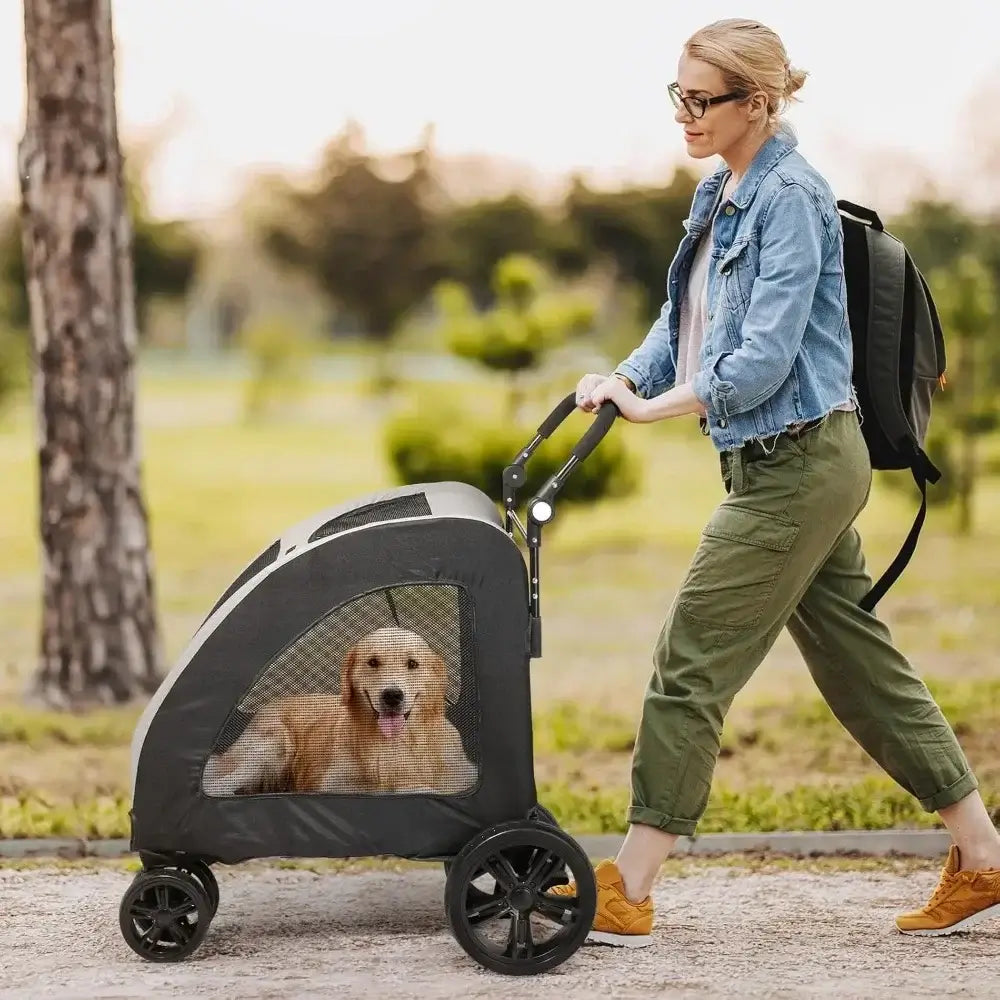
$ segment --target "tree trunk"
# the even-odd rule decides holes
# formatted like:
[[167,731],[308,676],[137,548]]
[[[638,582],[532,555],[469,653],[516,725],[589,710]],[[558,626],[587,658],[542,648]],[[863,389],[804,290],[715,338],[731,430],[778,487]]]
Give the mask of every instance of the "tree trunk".
[[131,244],[117,131],[110,0],[24,0],[27,83],[26,128],[19,149],[24,254],[32,329],[35,397],[38,423],[43,590],[40,660],[33,695],[56,707],[81,708],[100,703],[121,703],[152,692],[161,678],[161,654],[154,602],[152,560],[141,483],[136,429],[134,357],[137,339]]

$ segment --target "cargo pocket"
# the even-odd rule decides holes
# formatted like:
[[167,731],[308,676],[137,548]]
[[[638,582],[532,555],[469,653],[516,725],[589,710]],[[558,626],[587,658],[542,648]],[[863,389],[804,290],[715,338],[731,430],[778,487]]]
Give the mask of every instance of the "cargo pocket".
[[690,619],[701,623],[732,629],[747,629],[757,625],[769,601],[776,582],[785,566],[800,526],[794,522],[762,511],[726,503],[718,507],[704,531],[678,598],[679,609]]

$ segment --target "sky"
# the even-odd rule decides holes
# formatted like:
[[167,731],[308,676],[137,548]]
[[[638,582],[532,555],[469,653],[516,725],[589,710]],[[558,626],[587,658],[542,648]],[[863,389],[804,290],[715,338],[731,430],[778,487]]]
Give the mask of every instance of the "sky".
[[[363,125],[373,150],[389,152],[415,145],[427,123],[434,123],[436,148],[443,154],[491,154],[524,163],[551,178],[579,169],[605,185],[632,179],[667,183],[674,164],[685,161],[684,145],[664,88],[674,78],[681,44],[696,28],[719,17],[752,16],[781,34],[793,63],[811,74],[789,118],[798,133],[802,151],[832,182],[838,196],[888,209],[924,174],[970,197],[982,197],[975,184],[988,143],[1000,146],[1000,7],[981,0],[870,0],[821,5],[795,0],[764,0],[739,6],[707,0],[689,4],[651,0],[343,0],[114,0],[119,120],[124,141],[159,129],[168,137],[151,173],[153,208],[164,215],[209,216],[231,205],[241,185],[260,168],[308,169],[324,145],[351,117]],[[0,201],[16,198],[16,151],[24,114],[23,15],[21,0],[0,0]],[[973,99],[991,87],[995,98],[970,115]]]

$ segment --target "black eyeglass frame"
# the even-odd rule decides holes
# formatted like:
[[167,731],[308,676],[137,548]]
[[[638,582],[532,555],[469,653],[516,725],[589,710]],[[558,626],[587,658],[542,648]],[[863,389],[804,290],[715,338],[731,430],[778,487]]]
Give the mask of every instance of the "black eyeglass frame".
[[[674,107],[679,109],[682,105],[692,118],[699,119],[703,117],[710,106],[734,100],[744,99],[750,95],[743,91],[735,91],[722,95],[709,98],[684,96],[680,92],[679,85],[675,82],[668,85],[667,89]],[[700,109],[700,114],[696,112],[689,102],[693,102],[695,106]]]

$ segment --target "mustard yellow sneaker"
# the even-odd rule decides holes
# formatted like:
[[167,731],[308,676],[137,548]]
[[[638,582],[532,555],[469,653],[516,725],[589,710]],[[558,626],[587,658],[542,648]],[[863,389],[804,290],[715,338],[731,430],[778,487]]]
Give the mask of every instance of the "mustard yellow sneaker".
[[962,870],[958,846],[952,845],[938,885],[928,902],[922,909],[897,916],[896,925],[901,932],[914,935],[938,936],[967,931],[979,923],[992,917],[1000,918],[1000,869],[980,871]]
[[[653,904],[650,896],[636,904],[627,898],[622,878],[613,860],[600,861],[594,870],[597,887],[597,906],[592,928],[587,937],[587,942],[623,947],[645,947],[651,943],[651,931],[653,919]],[[548,888],[547,895],[574,896],[576,889],[573,883]]]

